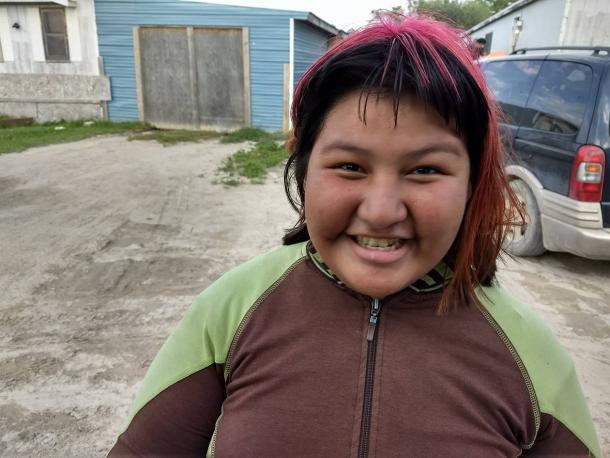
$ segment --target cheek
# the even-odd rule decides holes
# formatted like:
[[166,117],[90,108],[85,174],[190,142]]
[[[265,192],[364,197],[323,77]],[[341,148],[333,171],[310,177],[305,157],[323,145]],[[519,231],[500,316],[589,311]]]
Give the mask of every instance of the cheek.
[[355,192],[348,186],[344,183],[338,184],[336,178],[322,174],[318,174],[310,177],[305,190],[305,216],[310,234],[313,238],[317,233],[323,236],[331,236],[336,235],[335,232],[344,230],[348,224],[357,207],[358,200]]
[[417,204],[412,208],[413,218],[417,230],[433,235],[439,239],[453,239],[458,231],[462,221],[468,197],[468,186],[465,184],[457,187],[457,183],[449,183],[442,186],[432,188],[418,199]]

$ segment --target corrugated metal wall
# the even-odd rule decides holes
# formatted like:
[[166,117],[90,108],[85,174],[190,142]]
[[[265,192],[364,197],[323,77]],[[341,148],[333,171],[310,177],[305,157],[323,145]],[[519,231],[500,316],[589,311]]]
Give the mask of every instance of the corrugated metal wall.
[[251,125],[271,130],[282,129],[283,113],[283,65],[289,62],[289,22],[291,17],[305,19],[308,13],[303,12],[229,6],[176,0],[95,0],[97,25],[99,38],[100,54],[104,59],[106,73],[111,79],[113,100],[109,104],[110,119],[138,119],[133,41],[133,28],[142,25],[179,25],[202,26],[248,27],[249,31],[251,90]]
[[328,49],[328,42],[331,37],[330,35],[304,21],[299,20],[295,20],[294,33],[294,88],[301,77],[310,65]]

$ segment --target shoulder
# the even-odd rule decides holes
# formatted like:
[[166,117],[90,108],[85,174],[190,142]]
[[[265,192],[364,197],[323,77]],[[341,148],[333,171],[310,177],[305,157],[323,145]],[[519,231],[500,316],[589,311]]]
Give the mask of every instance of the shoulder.
[[526,384],[531,384],[533,402],[537,403],[540,413],[551,415],[573,432],[598,457],[599,447],[595,430],[572,360],[542,318],[530,307],[515,298],[500,286],[478,288],[477,294],[489,316],[492,324],[513,355],[524,376]]
[[223,363],[234,335],[250,308],[256,305],[260,299],[289,274],[292,269],[306,257],[306,248],[304,243],[283,246],[256,257],[227,272],[202,292],[195,300],[180,324],[177,331],[181,328],[194,328],[195,333],[205,332],[216,351],[214,355],[215,363]]
[[[195,300],[192,308],[194,312],[210,307],[221,314],[226,312],[225,307],[230,306],[247,307],[253,303],[270,288],[289,273],[295,265],[307,257],[305,242],[293,245],[280,247],[250,260],[227,272],[202,292]],[[224,304],[225,308],[218,306]]]
[[192,329],[194,335],[199,336],[203,334],[207,336],[209,347],[214,348],[214,354],[209,356],[217,363],[223,363],[234,335],[240,323],[248,312],[250,308],[256,305],[258,301],[283,279],[292,269],[296,265],[306,257],[305,243],[281,247],[262,255],[256,257],[242,264],[226,273],[207,288],[196,298],[174,334],[182,329]]
[[305,244],[296,244],[278,248],[268,253],[259,256],[229,271],[211,285],[197,297],[185,315],[165,342],[149,368],[132,408],[130,419],[147,403],[168,387],[207,367],[224,364],[233,339],[249,310],[290,272],[293,267],[306,257]]

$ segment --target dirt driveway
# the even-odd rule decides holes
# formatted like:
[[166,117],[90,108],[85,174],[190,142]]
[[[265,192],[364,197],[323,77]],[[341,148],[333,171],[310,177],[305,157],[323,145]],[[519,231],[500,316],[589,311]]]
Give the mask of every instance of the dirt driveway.
[[[105,137],[0,156],[0,456],[88,457],[104,455],[112,444],[149,362],[197,293],[227,269],[277,244],[293,215],[284,201],[280,170],[274,171],[264,185],[246,185],[229,189],[213,183],[217,163],[243,145],[224,145],[215,141],[166,147],[150,142],[129,142],[121,137]],[[510,263],[501,270],[501,281],[544,314],[566,347],[573,353],[605,450],[610,444],[610,404],[608,400],[610,325],[610,263],[595,262],[564,255],[548,255],[538,259]]]

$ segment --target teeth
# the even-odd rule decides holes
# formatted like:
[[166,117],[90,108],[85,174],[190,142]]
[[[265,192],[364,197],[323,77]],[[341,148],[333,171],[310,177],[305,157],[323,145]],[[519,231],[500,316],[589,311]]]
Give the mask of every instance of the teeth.
[[400,239],[391,239],[375,238],[360,236],[356,236],[356,240],[359,245],[368,248],[380,250],[391,250],[399,248],[402,244]]

